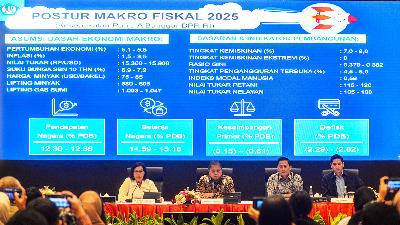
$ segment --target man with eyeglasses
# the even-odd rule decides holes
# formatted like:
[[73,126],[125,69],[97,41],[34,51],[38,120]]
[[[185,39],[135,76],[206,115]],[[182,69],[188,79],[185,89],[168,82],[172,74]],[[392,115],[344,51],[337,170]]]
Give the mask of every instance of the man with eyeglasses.
[[200,178],[196,188],[196,191],[200,192],[202,198],[219,198],[223,197],[224,193],[231,193],[235,192],[233,179],[230,176],[224,175],[223,176],[221,164],[217,161],[211,161],[208,168],[209,172],[208,175],[204,175]]

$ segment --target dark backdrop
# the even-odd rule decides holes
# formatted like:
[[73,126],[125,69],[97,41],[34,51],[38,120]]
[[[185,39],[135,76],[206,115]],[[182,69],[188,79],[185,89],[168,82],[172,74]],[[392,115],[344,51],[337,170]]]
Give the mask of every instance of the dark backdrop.
[[[0,161],[0,177],[11,175],[17,177],[21,182],[24,187],[49,185],[59,190],[67,189],[79,194],[85,190],[92,189],[102,193],[116,194],[120,185],[127,176],[126,168],[134,162],[128,161]],[[267,161],[263,162],[257,161],[252,162],[248,161],[237,162],[233,161],[225,161],[221,163],[223,167],[233,167],[235,172],[233,176],[236,190],[242,192],[243,199],[250,200],[254,196],[261,196],[265,195],[264,184],[264,167],[276,167],[276,161]],[[208,162],[204,161],[145,161],[146,166],[163,166],[165,174],[163,195],[166,200],[170,200],[177,192],[187,187],[195,188],[195,167],[208,167]],[[345,163],[346,168],[356,168],[360,169],[360,176],[368,186],[372,186],[377,191],[379,178],[384,175],[400,177],[400,161],[349,161]],[[320,192],[321,170],[329,168],[329,162],[313,161],[298,161],[292,162],[293,166],[302,168],[302,175],[304,182],[304,187],[307,191],[312,184],[314,192]]]

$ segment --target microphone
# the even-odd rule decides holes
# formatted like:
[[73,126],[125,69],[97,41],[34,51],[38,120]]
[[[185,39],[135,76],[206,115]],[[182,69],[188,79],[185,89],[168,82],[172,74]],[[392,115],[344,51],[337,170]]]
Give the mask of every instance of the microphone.
[[127,199],[124,201],[128,202],[132,202],[134,193],[137,187],[138,187],[136,183],[134,190],[133,188],[132,194],[130,199]]
[[138,186],[137,187],[137,183],[133,191],[132,190],[132,194],[131,199],[133,199],[133,197],[134,193]]

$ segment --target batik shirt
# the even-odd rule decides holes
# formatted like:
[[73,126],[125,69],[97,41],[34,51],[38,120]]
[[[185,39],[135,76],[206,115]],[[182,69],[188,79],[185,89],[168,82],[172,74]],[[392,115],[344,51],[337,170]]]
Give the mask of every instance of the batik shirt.
[[301,176],[292,172],[291,172],[287,178],[286,179],[279,175],[279,173],[272,174],[269,178],[267,184],[267,190],[266,190],[268,195],[283,194],[292,193],[296,191],[299,191],[303,190],[303,182]]
[[229,176],[224,175],[223,174],[221,178],[217,180],[213,180],[209,175],[203,175],[200,179],[195,190],[201,193],[213,193],[212,199],[213,198],[218,198],[223,197],[224,193],[231,193],[235,192],[234,187],[233,179]]

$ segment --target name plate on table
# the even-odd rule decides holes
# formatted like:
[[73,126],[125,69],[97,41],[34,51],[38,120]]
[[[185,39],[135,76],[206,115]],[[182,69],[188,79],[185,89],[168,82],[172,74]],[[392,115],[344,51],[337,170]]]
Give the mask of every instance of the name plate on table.
[[326,197],[313,197],[311,198],[313,202],[327,202],[328,200],[328,198]]
[[223,204],[223,199],[221,198],[216,198],[212,199],[201,199],[201,204]]
[[331,197],[330,202],[337,203],[353,203],[353,198],[332,198]]
[[132,202],[130,203],[135,204],[155,204],[155,199],[132,199]]

